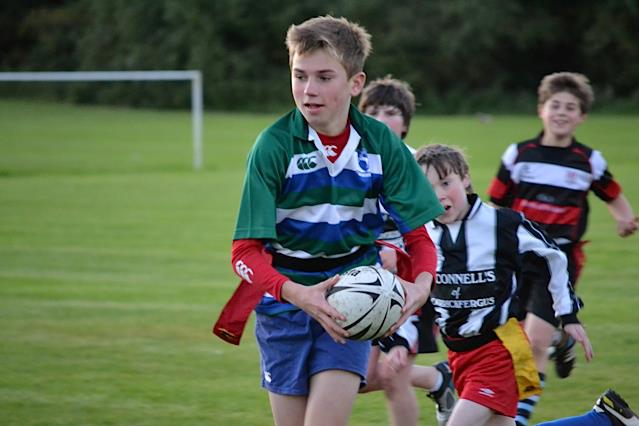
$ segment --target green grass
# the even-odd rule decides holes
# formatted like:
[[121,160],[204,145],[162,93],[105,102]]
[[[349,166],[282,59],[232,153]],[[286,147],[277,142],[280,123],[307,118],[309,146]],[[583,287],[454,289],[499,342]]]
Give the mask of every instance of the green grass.
[[[259,387],[259,362],[251,324],[240,347],[231,346],[212,336],[209,329],[238,280],[231,272],[229,254],[246,155],[258,131],[276,117],[236,114],[206,113],[204,127],[204,171],[192,172],[190,118],[188,112],[144,111],[2,100],[0,104],[0,401],[2,425],[272,425],[266,393]],[[535,421],[584,412],[608,385],[615,388],[639,409],[639,389],[634,381],[639,375],[639,290],[636,278],[639,247],[636,236],[624,240],[616,237],[614,224],[601,201],[593,198],[587,250],[588,263],[578,289],[587,304],[582,316],[595,346],[596,359],[587,366],[581,357],[571,378],[561,381],[550,371],[547,389],[536,413]],[[496,116],[488,124],[471,117],[416,117],[408,141],[413,146],[434,141],[466,147],[476,190],[483,194],[507,144],[533,135],[540,128],[537,118]],[[603,151],[631,203],[639,210],[639,180],[636,176],[639,148],[633,138],[639,133],[639,117],[592,116],[578,132],[584,142]],[[383,397],[378,393],[358,397],[351,424],[374,425],[387,423]],[[433,404],[421,397],[422,424],[434,423]],[[418,362],[426,364],[439,360],[443,355],[419,356]]]

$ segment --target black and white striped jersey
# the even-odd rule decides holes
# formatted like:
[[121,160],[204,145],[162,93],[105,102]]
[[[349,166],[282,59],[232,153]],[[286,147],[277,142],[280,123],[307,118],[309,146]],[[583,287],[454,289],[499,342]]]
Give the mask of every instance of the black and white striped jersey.
[[603,201],[609,202],[619,196],[621,188],[608,169],[607,163],[602,154],[575,140],[567,147],[545,146],[541,144],[542,133],[537,138],[510,145],[503,154],[497,175],[491,182],[488,192],[492,202],[524,213],[527,218],[536,222],[560,245],[572,243],[580,241],[586,229],[589,210],[587,195],[591,191]]
[[424,225],[437,248],[438,257],[436,283],[431,294],[431,301],[437,313],[437,322],[443,335],[454,338],[477,336],[488,333],[506,322],[511,315],[517,288],[517,280],[524,255],[535,255],[545,260],[549,275],[548,287],[553,299],[553,307],[556,314],[569,322],[575,322],[579,305],[570,285],[565,254],[559,250],[538,226],[525,219],[522,214],[509,209],[493,207],[481,201],[477,195],[468,195],[471,208],[463,220],[447,225],[434,221]]

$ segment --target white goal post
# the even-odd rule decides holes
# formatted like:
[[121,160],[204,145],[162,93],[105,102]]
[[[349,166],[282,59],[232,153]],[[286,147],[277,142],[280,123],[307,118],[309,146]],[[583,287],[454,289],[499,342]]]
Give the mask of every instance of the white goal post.
[[192,139],[193,143],[193,166],[196,171],[201,169],[203,160],[202,145],[203,86],[201,72],[196,70],[172,71],[70,71],[48,72],[0,72],[0,81],[9,82],[31,82],[35,81],[46,82],[64,82],[109,81],[164,81],[191,80]]

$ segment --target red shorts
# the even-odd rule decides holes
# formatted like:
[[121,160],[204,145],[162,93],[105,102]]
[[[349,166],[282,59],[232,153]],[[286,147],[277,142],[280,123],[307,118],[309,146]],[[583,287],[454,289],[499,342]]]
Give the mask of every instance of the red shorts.
[[517,413],[517,407],[519,396],[512,359],[510,354],[501,341],[497,339],[471,351],[459,352],[448,351],[449,363],[453,373],[454,384],[460,398],[472,401],[493,410],[498,414],[514,418]]

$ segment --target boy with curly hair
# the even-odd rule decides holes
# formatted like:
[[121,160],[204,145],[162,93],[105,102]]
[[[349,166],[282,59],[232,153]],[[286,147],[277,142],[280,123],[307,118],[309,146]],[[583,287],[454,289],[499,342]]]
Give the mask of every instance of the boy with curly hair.
[[[586,231],[589,209],[587,195],[591,191],[606,204],[617,225],[617,232],[622,237],[631,236],[637,229],[637,219],[619,184],[613,177],[602,153],[577,141],[574,132],[586,119],[594,100],[594,93],[587,77],[579,73],[559,72],[545,76],[538,87],[538,114],[544,129],[534,138],[510,145],[502,156],[499,169],[488,190],[491,202],[520,212],[541,226],[567,256],[571,283],[575,286],[585,262],[583,235]],[[524,270],[521,291],[527,305],[519,317],[525,316],[525,328],[530,338],[542,385],[545,381],[548,358],[548,349],[552,346],[558,321],[555,317],[550,296],[539,283],[547,279],[547,265],[530,263],[530,267]],[[563,379],[570,374],[575,361],[574,340],[564,334],[556,345],[554,356],[557,375]],[[526,426],[539,397],[521,400],[517,421],[520,426]]]

